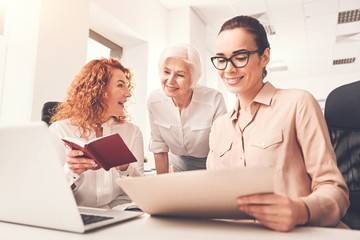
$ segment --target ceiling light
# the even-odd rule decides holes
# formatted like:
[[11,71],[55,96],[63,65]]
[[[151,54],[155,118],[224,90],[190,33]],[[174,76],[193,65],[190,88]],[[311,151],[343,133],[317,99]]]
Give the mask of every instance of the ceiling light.
[[274,67],[270,67],[269,70],[271,72],[286,71],[288,70],[288,67],[286,66],[278,66]]
[[360,41],[360,32],[358,33],[348,34],[344,35],[340,35],[336,36],[336,43],[341,43],[356,42]]
[[353,35],[350,37],[350,39],[360,41],[360,33],[358,33]]
[[250,16],[253,17],[260,21],[262,25],[263,25],[265,29],[267,34],[270,35],[274,35],[275,33],[275,31],[274,26],[270,25],[270,20],[268,14],[265,12],[264,12],[256,14]]
[[349,58],[341,59],[333,60],[333,65],[349,64],[354,63],[356,58],[355,57],[353,58]]
[[263,27],[265,28],[267,34],[270,35],[274,35],[276,33],[274,28],[275,27],[271,25],[267,25]]
[[338,24],[347,23],[351,22],[360,21],[360,9],[355,9],[357,10],[352,10],[341,12],[338,13]]

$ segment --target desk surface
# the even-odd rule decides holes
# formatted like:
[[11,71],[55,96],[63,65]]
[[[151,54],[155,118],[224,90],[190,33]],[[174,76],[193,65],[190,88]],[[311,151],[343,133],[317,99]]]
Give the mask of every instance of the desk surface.
[[309,240],[313,239],[319,240],[324,239],[329,240],[333,239],[360,240],[360,231],[352,230],[314,227],[299,227],[288,233],[275,232],[255,223],[249,222],[237,222],[206,220],[184,219],[151,217],[148,215],[143,215],[136,219],[114,225],[85,234],[79,234],[19,225],[15,224],[0,222],[0,229],[1,237],[8,240],[19,239],[35,239],[39,240],[46,239],[62,239],[66,240],[93,239],[100,239],[104,240],[111,239],[154,239],[159,240],[163,239],[176,240],[186,240],[197,239],[217,240],[224,239],[228,240],[235,239],[254,239],[259,240],[264,239],[269,240],[273,239],[276,240],[287,239]]

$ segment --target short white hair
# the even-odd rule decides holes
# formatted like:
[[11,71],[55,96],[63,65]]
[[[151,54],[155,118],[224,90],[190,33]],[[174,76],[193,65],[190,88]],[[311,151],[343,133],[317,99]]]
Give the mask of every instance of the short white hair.
[[191,79],[191,88],[193,88],[202,76],[202,71],[201,60],[199,52],[195,47],[190,44],[184,43],[176,43],[174,44],[168,45],[168,46],[164,48],[160,56],[159,61],[159,75],[162,72],[165,61],[169,58],[175,58],[183,60],[189,67]]

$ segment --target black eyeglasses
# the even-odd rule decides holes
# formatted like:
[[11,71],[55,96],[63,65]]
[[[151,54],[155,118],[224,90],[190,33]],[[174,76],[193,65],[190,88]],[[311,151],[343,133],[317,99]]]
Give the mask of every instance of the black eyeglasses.
[[215,68],[219,70],[224,70],[227,66],[228,62],[230,61],[234,67],[239,68],[245,67],[248,64],[249,58],[250,55],[256,53],[263,51],[265,49],[257,49],[259,50],[251,51],[246,51],[235,54],[229,58],[217,56],[213,57],[211,57],[211,60]]

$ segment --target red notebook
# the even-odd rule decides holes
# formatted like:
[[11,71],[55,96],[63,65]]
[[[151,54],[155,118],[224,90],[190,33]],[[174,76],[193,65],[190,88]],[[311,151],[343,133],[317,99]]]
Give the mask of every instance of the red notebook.
[[86,157],[88,157],[94,160],[103,168],[107,171],[113,167],[130,163],[138,161],[136,159],[122,139],[119,134],[113,134],[111,135],[105,136],[91,140],[88,142],[83,141],[85,140],[67,137],[62,139],[66,144],[68,146],[74,149],[83,151]]

